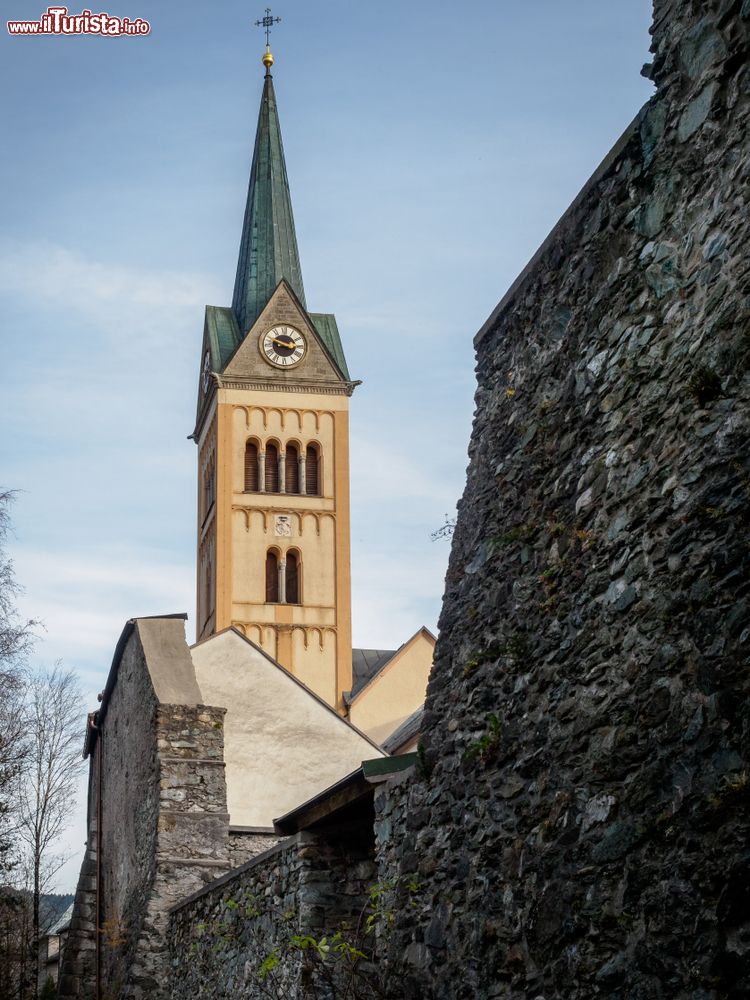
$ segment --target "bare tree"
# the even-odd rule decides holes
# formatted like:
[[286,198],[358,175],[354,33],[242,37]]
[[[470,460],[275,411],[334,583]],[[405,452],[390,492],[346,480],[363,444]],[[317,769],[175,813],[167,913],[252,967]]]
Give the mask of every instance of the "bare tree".
[[[32,954],[38,955],[40,928],[40,897],[49,887],[54,876],[66,860],[64,856],[52,853],[52,848],[70,819],[75,796],[77,772],[82,763],[81,746],[81,694],[76,676],[57,663],[53,668],[30,675],[28,686],[28,756],[18,787],[20,835],[28,850],[28,861],[33,897],[32,924]],[[33,990],[36,997],[38,976],[34,976]]]
[[19,860],[14,839],[17,801],[14,792],[16,783],[22,771],[28,749],[28,742],[25,721],[25,685],[23,677],[18,670],[0,670],[0,885],[7,881]]
[[15,671],[35,639],[34,629],[40,623],[30,619],[26,620],[17,613],[16,602],[20,589],[16,580],[12,561],[7,555],[5,548],[6,539],[11,529],[10,508],[16,496],[15,492],[10,490],[0,490],[0,671]]
[[21,590],[15,576],[13,564],[7,554],[6,543],[11,530],[10,509],[15,496],[13,491],[0,489],[0,996],[11,998],[23,997],[29,978],[29,938],[30,908],[27,895],[8,883],[18,882],[22,873],[18,837],[18,808],[17,783],[23,770],[29,745],[26,721],[26,690],[25,661],[34,641],[37,622],[25,619],[18,613],[16,602]]
[[28,749],[25,720],[25,678],[23,670],[25,659],[35,638],[36,621],[24,619],[17,613],[16,602],[20,589],[15,577],[13,564],[6,551],[6,541],[11,529],[10,508],[15,497],[14,491],[0,490],[0,885],[6,882],[19,859],[13,839],[16,801],[13,792]]

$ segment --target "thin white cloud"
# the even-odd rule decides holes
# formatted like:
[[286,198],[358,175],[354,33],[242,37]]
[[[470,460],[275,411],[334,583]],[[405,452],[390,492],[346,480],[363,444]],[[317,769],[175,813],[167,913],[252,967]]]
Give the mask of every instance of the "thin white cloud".
[[49,650],[54,658],[62,657],[68,665],[79,669],[85,680],[99,687],[105,678],[116,640],[126,620],[134,616],[187,611],[192,616],[194,585],[192,566],[167,562],[157,553],[125,553],[119,550],[100,547],[87,556],[79,552],[41,552],[20,548],[13,552],[17,577],[23,584],[25,592],[19,603],[23,613],[42,621],[44,627],[39,653],[43,655]]
[[399,570],[398,553],[370,548],[358,550],[353,557],[353,640],[355,646],[378,648],[396,648],[424,624],[435,633],[449,550],[447,544],[429,543],[432,547],[423,551],[421,559],[409,559],[406,573]]
[[[93,260],[78,252],[49,241],[22,242],[4,239],[0,243],[0,291],[20,299],[75,312],[92,323],[101,325],[101,336],[106,337],[113,324],[118,328],[136,315],[149,318],[149,329],[155,320],[171,319],[170,325],[174,324],[174,314],[186,311],[199,317],[205,303],[217,298],[223,291],[211,276],[171,271],[158,271]],[[131,334],[136,337],[139,330],[131,328]]]
[[[353,435],[351,444],[352,466],[352,493],[355,502],[370,503],[396,502],[401,505],[406,501],[426,501],[430,507],[444,509],[446,503],[450,506],[455,504],[456,483],[448,483],[438,478],[428,464],[415,460],[416,441],[412,435],[400,436],[400,445],[386,444],[373,438]],[[428,518],[425,523],[428,530],[431,523]]]

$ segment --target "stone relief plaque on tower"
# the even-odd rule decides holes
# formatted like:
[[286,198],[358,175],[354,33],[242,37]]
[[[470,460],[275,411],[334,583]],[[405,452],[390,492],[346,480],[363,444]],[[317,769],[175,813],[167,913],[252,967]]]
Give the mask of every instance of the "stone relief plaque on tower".
[[274,534],[278,537],[292,537],[292,531],[291,516],[287,514],[276,514],[274,518]]

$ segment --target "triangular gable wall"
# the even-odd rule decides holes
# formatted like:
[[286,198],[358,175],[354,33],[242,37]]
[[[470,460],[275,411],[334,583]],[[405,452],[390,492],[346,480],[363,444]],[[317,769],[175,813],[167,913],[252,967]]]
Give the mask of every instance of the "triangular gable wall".
[[381,749],[258,647],[233,629],[228,629],[194,646],[191,650],[198,683],[205,703],[226,707],[225,732],[225,754],[228,807],[232,826],[272,827],[273,819],[309,799],[360,765],[361,761],[383,753]]
[[[317,331],[287,282],[282,280],[264,309],[225,368],[224,377],[238,377],[268,380],[278,384],[288,384],[292,389],[297,382],[319,381],[323,384],[347,381],[321,340]],[[300,330],[306,338],[307,352],[302,361],[293,368],[286,370],[270,365],[262,355],[259,345],[259,338],[268,330],[277,325],[288,325]]]

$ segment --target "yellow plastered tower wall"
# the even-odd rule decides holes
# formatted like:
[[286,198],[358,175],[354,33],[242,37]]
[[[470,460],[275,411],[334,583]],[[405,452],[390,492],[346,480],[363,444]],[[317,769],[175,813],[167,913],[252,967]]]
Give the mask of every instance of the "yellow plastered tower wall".
[[[199,640],[233,625],[330,704],[343,709],[343,693],[352,688],[348,403],[354,384],[342,377],[315,327],[284,279],[220,375],[213,374],[205,394],[211,396],[197,438],[199,454],[197,632]],[[269,330],[292,329],[305,340],[304,357],[292,369],[276,371],[265,356],[263,345]],[[294,559],[296,577],[292,591],[289,568]],[[317,468],[310,469],[312,454]]]

